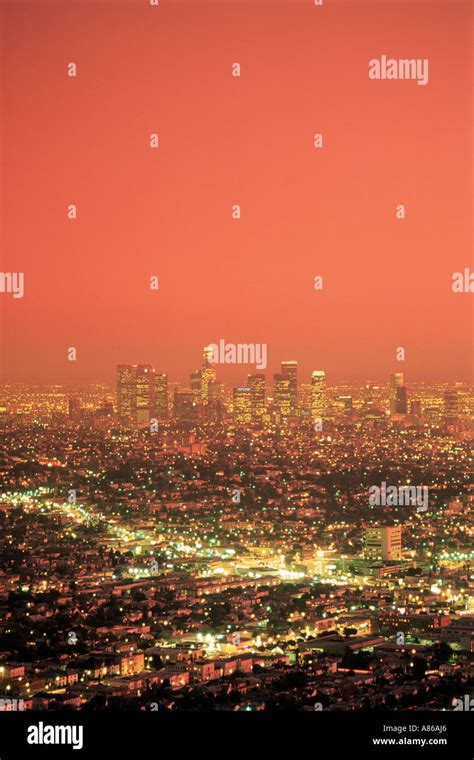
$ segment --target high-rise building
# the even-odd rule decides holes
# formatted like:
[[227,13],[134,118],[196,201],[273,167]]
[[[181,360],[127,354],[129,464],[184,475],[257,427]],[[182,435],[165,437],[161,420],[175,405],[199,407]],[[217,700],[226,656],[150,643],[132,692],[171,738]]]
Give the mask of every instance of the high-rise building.
[[398,411],[399,405],[402,401],[402,399],[398,392],[398,389],[404,387],[404,375],[401,371],[397,373],[392,373],[390,376],[389,383],[390,413],[393,414],[404,413]]
[[203,404],[207,404],[209,400],[209,385],[216,382],[216,371],[214,367],[210,366],[203,366],[200,374],[201,376],[201,383],[200,394],[201,400]]
[[390,388],[393,389],[397,387],[405,385],[404,384],[404,373],[402,372],[398,372],[396,373],[392,373],[390,376]]
[[175,417],[179,422],[190,423],[194,422],[197,418],[197,404],[192,394],[191,390],[185,389],[176,389],[174,393],[174,413]]
[[132,365],[122,364],[117,366],[117,409],[119,420],[125,424],[133,424],[136,420],[136,387],[137,365]]
[[292,395],[291,388],[292,378],[287,374],[274,374],[273,399],[273,406],[276,414],[280,420],[284,420],[292,416]]
[[233,419],[236,424],[241,424],[250,423],[252,420],[252,391],[250,387],[246,386],[247,387],[238,387],[233,389]]
[[155,414],[156,377],[155,370],[149,364],[129,365],[117,365],[117,409],[119,420],[122,424],[134,426],[139,425],[148,425]]
[[299,409],[301,410],[302,416],[308,417],[310,415],[311,403],[311,386],[308,382],[304,384],[300,384],[298,388],[298,401]]
[[407,391],[406,387],[404,385],[396,387],[395,406],[395,414],[402,414],[406,415],[408,412],[408,404]]
[[216,370],[211,361],[213,352],[212,346],[206,346],[203,350],[203,364],[200,373],[200,399],[203,404],[207,404],[209,400],[209,385],[216,382]]
[[205,346],[203,350],[203,366],[207,366],[212,363],[213,351],[213,350],[212,346]]
[[149,424],[154,414],[155,405],[154,401],[155,395],[155,377],[153,368],[149,365],[138,365],[136,371],[136,424],[143,425]]
[[222,420],[224,413],[224,405],[223,401],[224,393],[224,388],[222,384],[216,381],[211,381],[208,385],[208,398],[207,403],[204,407],[204,419],[210,421],[218,421]]
[[158,419],[167,419],[168,415],[168,378],[167,374],[157,373],[155,376],[155,414]]
[[297,361],[283,361],[281,364],[281,374],[289,379],[290,383],[289,387],[290,391],[290,412],[291,416],[296,416],[298,407],[298,395],[297,372]]
[[384,526],[382,527],[374,527],[366,528],[364,534],[364,555],[366,559],[376,560],[393,561],[402,559],[402,530],[401,526]]
[[324,371],[313,371],[311,381],[311,416],[313,419],[320,418],[322,419],[325,415],[326,407],[326,380]]
[[201,396],[201,370],[197,369],[192,372],[190,376],[190,388],[195,400],[200,400]]
[[265,374],[248,374],[248,386],[251,390],[251,404],[252,422],[262,422],[266,407],[265,398],[266,389],[265,386]]

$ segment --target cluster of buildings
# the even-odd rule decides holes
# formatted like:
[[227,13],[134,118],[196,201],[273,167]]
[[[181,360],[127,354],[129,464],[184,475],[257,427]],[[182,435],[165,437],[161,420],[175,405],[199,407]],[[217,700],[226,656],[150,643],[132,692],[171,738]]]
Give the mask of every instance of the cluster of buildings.
[[229,411],[234,422],[242,424],[253,423],[261,424],[272,419],[284,422],[302,415],[322,418],[325,413],[326,379],[324,371],[313,371],[310,385],[298,390],[297,361],[282,361],[281,372],[273,376],[273,392],[271,396],[267,395],[265,374],[259,373],[248,374],[246,385],[233,388],[230,405],[227,389],[217,379],[215,366],[212,362],[212,348],[205,347],[203,353],[203,365],[190,374],[189,388],[175,388],[169,399],[168,375],[155,372],[151,365],[117,365],[117,416],[122,423],[133,425],[147,425],[154,419],[161,421],[172,416],[179,421],[192,423],[202,419],[221,421]]
[[415,422],[441,413],[446,423],[455,425],[468,416],[473,400],[462,386],[445,388],[442,398],[442,408],[425,406],[415,392],[409,399],[403,372],[391,373],[387,389],[373,384],[367,384],[356,394],[345,392],[328,394],[325,371],[313,370],[310,383],[298,383],[298,362],[282,360],[280,372],[273,375],[272,385],[268,387],[265,374],[260,372],[248,374],[246,384],[230,389],[217,380],[216,365],[212,362],[212,347],[204,347],[202,366],[191,373],[188,388],[170,385],[166,374],[156,372],[151,365],[118,365],[117,370],[117,417],[122,424],[132,426],[148,425],[170,419],[186,424],[228,420],[240,425],[291,424],[302,420],[322,422],[334,415],[355,416],[377,420],[389,415],[393,418],[408,417]]

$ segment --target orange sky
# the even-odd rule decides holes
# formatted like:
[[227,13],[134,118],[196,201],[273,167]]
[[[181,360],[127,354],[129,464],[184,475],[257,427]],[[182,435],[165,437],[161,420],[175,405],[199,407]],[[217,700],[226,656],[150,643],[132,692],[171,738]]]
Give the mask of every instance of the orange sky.
[[[278,370],[280,359],[298,359],[301,382],[315,369],[325,369],[328,380],[385,378],[390,371],[404,371],[408,380],[472,379],[472,295],[451,292],[452,273],[472,265],[472,112],[472,5],[467,2],[325,1],[321,9],[308,0],[191,2],[162,0],[157,8],[142,0],[96,2],[3,0],[0,4],[2,28],[2,271],[25,272],[25,298],[0,293],[2,380],[109,380],[118,362],[148,362],[174,379],[184,379],[200,362],[202,346],[217,341],[268,343],[268,376]],[[409,81],[370,81],[367,61],[383,54],[396,58],[429,58],[429,85]],[[218,378],[239,384],[253,368],[241,366],[218,369]],[[406,347],[406,363],[395,362],[395,347]],[[324,149],[313,148],[313,133],[323,133]],[[77,204],[78,220],[66,219],[69,203]],[[72,61],[78,66],[77,79],[67,77],[67,64]],[[394,218],[398,203],[406,204],[406,220]],[[149,290],[149,276],[160,276],[159,292]],[[159,133],[160,149],[149,149],[151,132]],[[241,221],[231,219],[232,204],[242,205]],[[312,279],[324,276],[324,290],[315,292]],[[68,346],[77,348],[78,361],[67,362]],[[241,78],[230,76],[233,62],[242,64]]]

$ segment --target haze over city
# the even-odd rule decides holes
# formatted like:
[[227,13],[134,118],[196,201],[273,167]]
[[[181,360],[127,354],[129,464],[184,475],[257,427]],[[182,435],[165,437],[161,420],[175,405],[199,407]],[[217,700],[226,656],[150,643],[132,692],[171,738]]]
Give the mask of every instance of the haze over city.
[[[276,373],[282,356],[297,360],[307,377],[319,365],[334,380],[381,380],[396,369],[393,352],[400,345],[407,350],[407,370],[413,380],[469,380],[472,376],[472,298],[451,292],[451,275],[472,263],[470,93],[472,89],[468,3],[403,4],[393,3],[328,3],[320,10],[309,3],[168,3],[154,9],[133,3],[3,4],[3,164],[2,269],[25,272],[25,296],[20,301],[1,295],[1,381],[112,381],[115,364],[148,362],[182,382],[199,357],[200,346],[219,341],[267,343],[269,372]],[[396,58],[414,54],[430,62],[429,83],[369,80],[367,62],[385,50]],[[240,383],[238,368],[222,367],[223,380]],[[77,347],[76,364],[65,361],[68,346]],[[396,204],[405,204],[406,218],[396,219]],[[77,66],[77,77],[66,75],[70,60]],[[150,148],[150,134],[159,136],[159,148]],[[241,205],[241,219],[231,217],[234,204]],[[159,277],[159,290],[150,290],[151,276]],[[314,290],[314,277],[323,277],[323,289]],[[69,204],[76,205],[76,219],[68,218]],[[240,77],[232,77],[233,63],[241,65]],[[322,135],[322,149],[315,148],[314,134]]]

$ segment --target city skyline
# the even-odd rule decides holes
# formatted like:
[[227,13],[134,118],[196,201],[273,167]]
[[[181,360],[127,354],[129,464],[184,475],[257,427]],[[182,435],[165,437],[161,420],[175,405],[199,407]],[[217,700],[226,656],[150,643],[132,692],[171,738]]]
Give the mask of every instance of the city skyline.
[[[171,383],[182,384],[188,383],[190,371],[184,367],[180,372],[170,370],[164,359],[143,361],[139,356],[135,361],[117,361],[104,372],[84,375],[79,359],[71,361],[66,357],[68,349],[64,349],[65,360],[63,366],[55,376],[44,376],[40,368],[29,363],[29,369],[22,373],[13,375],[5,365],[0,365],[0,385],[16,383],[52,385],[56,382],[66,385],[85,384],[97,382],[115,383],[115,370],[120,364],[138,366],[153,366],[155,370],[165,372]],[[465,376],[457,376],[440,361],[441,370],[431,375],[424,374],[422,369],[412,374],[413,363],[409,359],[397,360],[397,353],[401,350],[407,353],[406,347],[393,345],[390,349],[391,358],[381,361],[378,367],[371,366],[371,372],[360,363],[355,372],[348,368],[335,373],[328,371],[327,366],[324,372],[332,383],[376,383],[385,382],[386,378],[399,372],[410,375],[412,383],[458,383],[471,384],[474,380],[474,375],[470,369]],[[309,359],[303,360],[295,358],[296,351],[288,350],[285,355],[294,357],[290,359],[275,358],[270,350],[268,354],[268,366],[264,369],[259,369],[255,362],[242,363],[236,362],[224,363],[216,362],[211,365],[219,372],[222,382],[227,385],[241,385],[246,376],[252,374],[263,374],[268,378],[280,373],[284,364],[297,363],[299,376],[306,376],[310,383],[314,368],[314,364],[322,366],[323,362]],[[189,366],[199,362],[199,351],[194,351]],[[231,345],[256,345],[242,341]],[[469,361],[474,364],[474,351],[468,351],[472,357]],[[148,357],[153,354],[150,350]]]
[[246,372],[242,366],[242,381],[236,385],[222,382],[213,364],[209,363],[210,346],[203,348],[201,367],[192,371],[184,383],[171,380],[167,373],[158,371],[150,364],[120,364],[116,366],[116,375],[113,383],[90,382],[65,384],[13,383],[0,385],[0,419],[10,412],[19,413],[27,397],[35,398],[39,416],[45,402],[50,411],[61,412],[68,408],[70,420],[86,421],[94,403],[99,417],[115,417],[120,424],[152,428],[164,422],[179,421],[188,425],[199,425],[209,422],[267,425],[293,425],[299,421],[313,425],[315,432],[323,433],[323,423],[343,417],[354,422],[358,419],[370,424],[377,419],[409,420],[411,424],[429,423],[443,419],[454,424],[463,417],[467,425],[473,413],[473,384],[458,381],[451,383],[434,383],[406,380],[404,372],[395,372],[380,381],[329,381],[324,370],[314,370],[310,377],[301,377],[296,360],[282,360],[280,373]]

